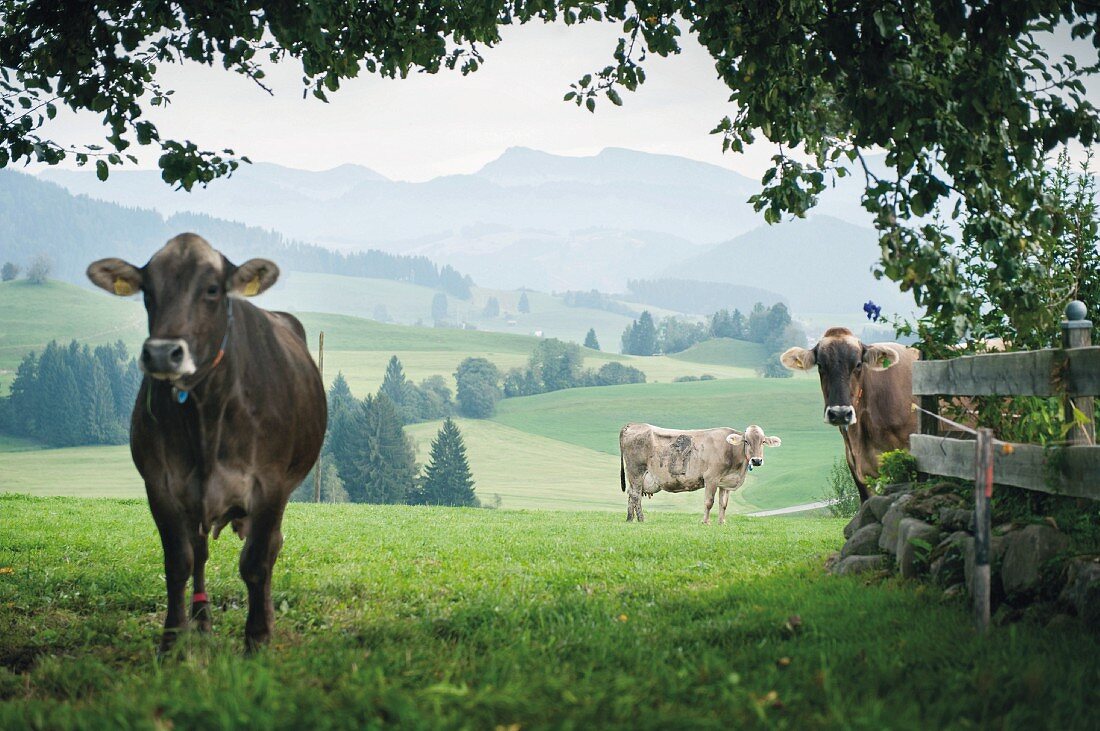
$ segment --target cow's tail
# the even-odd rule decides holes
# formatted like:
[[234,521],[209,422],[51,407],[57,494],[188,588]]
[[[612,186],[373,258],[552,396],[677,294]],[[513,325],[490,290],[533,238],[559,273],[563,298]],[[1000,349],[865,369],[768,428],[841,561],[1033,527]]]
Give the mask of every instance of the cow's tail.
[[624,493],[626,489],[625,464],[625,460],[622,451],[620,453],[620,478],[621,488]]

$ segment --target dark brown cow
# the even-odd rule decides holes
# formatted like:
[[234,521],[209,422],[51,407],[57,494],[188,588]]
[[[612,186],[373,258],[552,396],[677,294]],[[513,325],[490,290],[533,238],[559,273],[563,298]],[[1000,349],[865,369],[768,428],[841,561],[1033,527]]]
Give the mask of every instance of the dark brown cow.
[[846,328],[830,328],[812,350],[793,346],[779,357],[783,365],[792,370],[807,370],[817,366],[825,404],[825,423],[840,427],[845,445],[846,459],[862,500],[868,499],[867,479],[879,476],[879,455],[886,451],[908,448],[910,434],[916,431],[916,413],[912,407],[912,363],[920,358],[917,350],[894,343],[864,344]]
[[252,259],[237,267],[196,234],[183,234],[172,239],[141,269],[119,259],[104,259],[91,264],[86,272],[93,283],[120,297],[142,291],[148,316],[149,333],[139,360],[145,376],[131,417],[132,459],[143,478],[164,551],[168,602],[161,652],[166,651],[188,623],[184,593],[189,576],[194,578],[191,617],[203,631],[211,626],[204,580],[209,534],[216,536],[229,523],[245,542],[239,561],[240,574],[247,586],[249,606],[245,629],[246,646],[251,651],[271,638],[274,616],[271,595],[272,569],[282,544],[281,523],[288,496],[314,465],[322,445],[327,417],[325,394],[319,373],[308,351],[303,326],[289,314],[267,312],[242,299],[263,292],[278,279],[278,267],[266,259]]

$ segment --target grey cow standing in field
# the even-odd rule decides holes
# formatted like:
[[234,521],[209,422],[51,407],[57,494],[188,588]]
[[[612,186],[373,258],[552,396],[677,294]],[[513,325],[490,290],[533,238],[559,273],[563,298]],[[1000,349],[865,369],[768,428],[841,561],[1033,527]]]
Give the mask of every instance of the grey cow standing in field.
[[244,300],[267,289],[278,279],[278,266],[266,259],[253,259],[236,266],[194,233],[174,237],[140,269],[120,259],[103,259],[90,265],[86,274],[95,285],[122,297],[142,292],[148,315],[149,335],[141,350],[140,365],[145,374],[131,420],[131,454],[144,483],[163,547],[168,606],[160,652],[165,652],[188,623],[185,589],[189,578],[194,580],[190,617],[203,631],[211,628],[204,573],[210,533],[216,538],[227,524],[245,541],[238,568],[248,590],[248,612],[245,627],[246,645],[250,651],[270,639],[274,618],[271,591],[272,570],[282,544],[281,524],[288,497],[318,460],[328,415],[321,377],[308,351],[303,326],[290,314],[265,311]]
[[662,490],[676,493],[705,489],[705,511],[702,523],[709,524],[716,491],[720,489],[719,525],[724,523],[730,492],[741,487],[749,470],[763,465],[763,446],[778,447],[782,443],[778,436],[766,436],[762,428],[751,424],[743,433],[731,428],[688,430],[666,429],[647,424],[630,423],[623,427],[620,433],[621,466],[620,477],[622,491],[628,491],[627,521],[645,521],[640,499],[642,494],[650,496]]

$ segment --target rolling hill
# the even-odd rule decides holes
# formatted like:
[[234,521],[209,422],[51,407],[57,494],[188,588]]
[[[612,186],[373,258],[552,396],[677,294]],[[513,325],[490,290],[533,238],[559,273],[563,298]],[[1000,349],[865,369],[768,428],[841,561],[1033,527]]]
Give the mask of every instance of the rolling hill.
[[[572,509],[621,509],[621,494],[617,490],[617,432],[623,422],[639,419],[674,426],[729,424],[743,426],[753,420],[787,439],[785,447],[734,501],[741,509],[770,508],[812,499],[822,491],[819,474],[840,449],[834,433],[818,426],[818,397],[813,379],[764,380],[752,377],[762,355],[758,344],[713,340],[672,357],[638,357],[584,350],[584,366],[593,368],[613,360],[643,369],[651,383],[643,385],[580,389],[503,401],[494,420],[461,420],[480,496],[488,502],[499,494],[504,507]],[[329,383],[342,370],[357,397],[377,390],[391,354],[400,357],[408,377],[417,380],[440,373],[449,379],[459,361],[468,356],[484,356],[504,369],[524,364],[538,340],[528,335],[394,325],[336,314],[299,313],[314,344],[317,331],[326,331],[325,375]],[[0,389],[5,391],[17,363],[27,351],[41,348],[49,339],[106,342],[122,339],[133,352],[146,334],[142,304],[57,282],[38,286],[19,281],[0,284],[0,309],[13,314],[0,330]],[[140,496],[143,490],[125,446],[46,449],[32,443],[0,439],[0,489],[41,494]],[[419,445],[419,460],[426,460],[438,423],[415,424],[407,429]],[[698,510],[699,496],[663,496],[654,503],[655,510]],[[674,377],[710,374],[723,380],[673,384]]]
[[[327,312],[303,312],[289,304],[296,301],[342,309],[347,297],[349,310],[359,307],[369,312],[377,301],[395,307],[422,308],[429,313],[432,289],[382,280],[284,272],[284,281],[256,300],[258,305],[271,309],[283,308],[295,311],[307,328],[314,350],[318,331],[326,331],[326,374],[330,379],[342,369],[358,396],[377,389],[389,357],[397,353],[410,376],[419,379],[438,373],[450,378],[458,363],[467,356],[484,356],[505,369],[523,365],[539,339],[529,334],[536,328],[546,328],[543,334],[581,340],[588,327],[594,325],[603,340],[615,344],[627,318],[600,310],[566,307],[559,298],[528,292],[532,313],[514,316],[518,323],[512,327],[499,317],[492,324],[505,332],[396,325]],[[117,298],[101,292],[54,281],[38,286],[19,280],[0,284],[0,311],[7,313],[0,326],[0,393],[5,393],[20,359],[30,350],[40,350],[51,340],[67,341],[74,339],[97,344],[122,340],[133,354],[146,336],[145,310],[138,298]],[[585,367],[596,367],[608,361],[622,361],[643,370],[651,381],[668,382],[677,377],[708,374],[724,378],[752,376],[761,356],[751,343],[732,347],[726,360],[693,361],[691,355],[640,357],[585,350]],[[497,292],[506,306],[518,299],[518,293]],[[481,290],[470,307],[475,310],[487,294]],[[315,301],[304,296],[312,291]]]

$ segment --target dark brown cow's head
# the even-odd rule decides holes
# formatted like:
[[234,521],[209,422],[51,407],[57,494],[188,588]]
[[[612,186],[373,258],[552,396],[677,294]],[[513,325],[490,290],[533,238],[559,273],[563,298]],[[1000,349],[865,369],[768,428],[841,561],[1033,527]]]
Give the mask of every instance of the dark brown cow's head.
[[865,369],[877,371],[885,370],[900,360],[901,355],[895,347],[883,344],[865,345],[846,328],[830,328],[812,349],[793,347],[784,352],[780,358],[782,365],[793,370],[808,370],[817,365],[822,390],[825,400],[824,417],[827,424],[844,428],[857,422],[856,411],[853,405],[853,393],[859,393]]
[[90,264],[86,274],[93,283],[112,294],[127,296],[142,292],[148,317],[149,336],[142,348],[139,364],[145,373],[156,379],[181,382],[213,362],[217,358],[229,325],[230,297],[256,295],[270,287],[278,278],[279,270],[273,262],[265,259],[251,259],[238,267],[231,263],[202,238],[194,234],[187,233],[174,237],[140,269],[118,258],[103,259]]
[[763,466],[764,446],[779,447],[782,442],[778,436],[766,436],[762,428],[756,425],[749,425],[743,434],[731,434],[726,437],[726,441],[735,447],[743,447],[749,468]]

